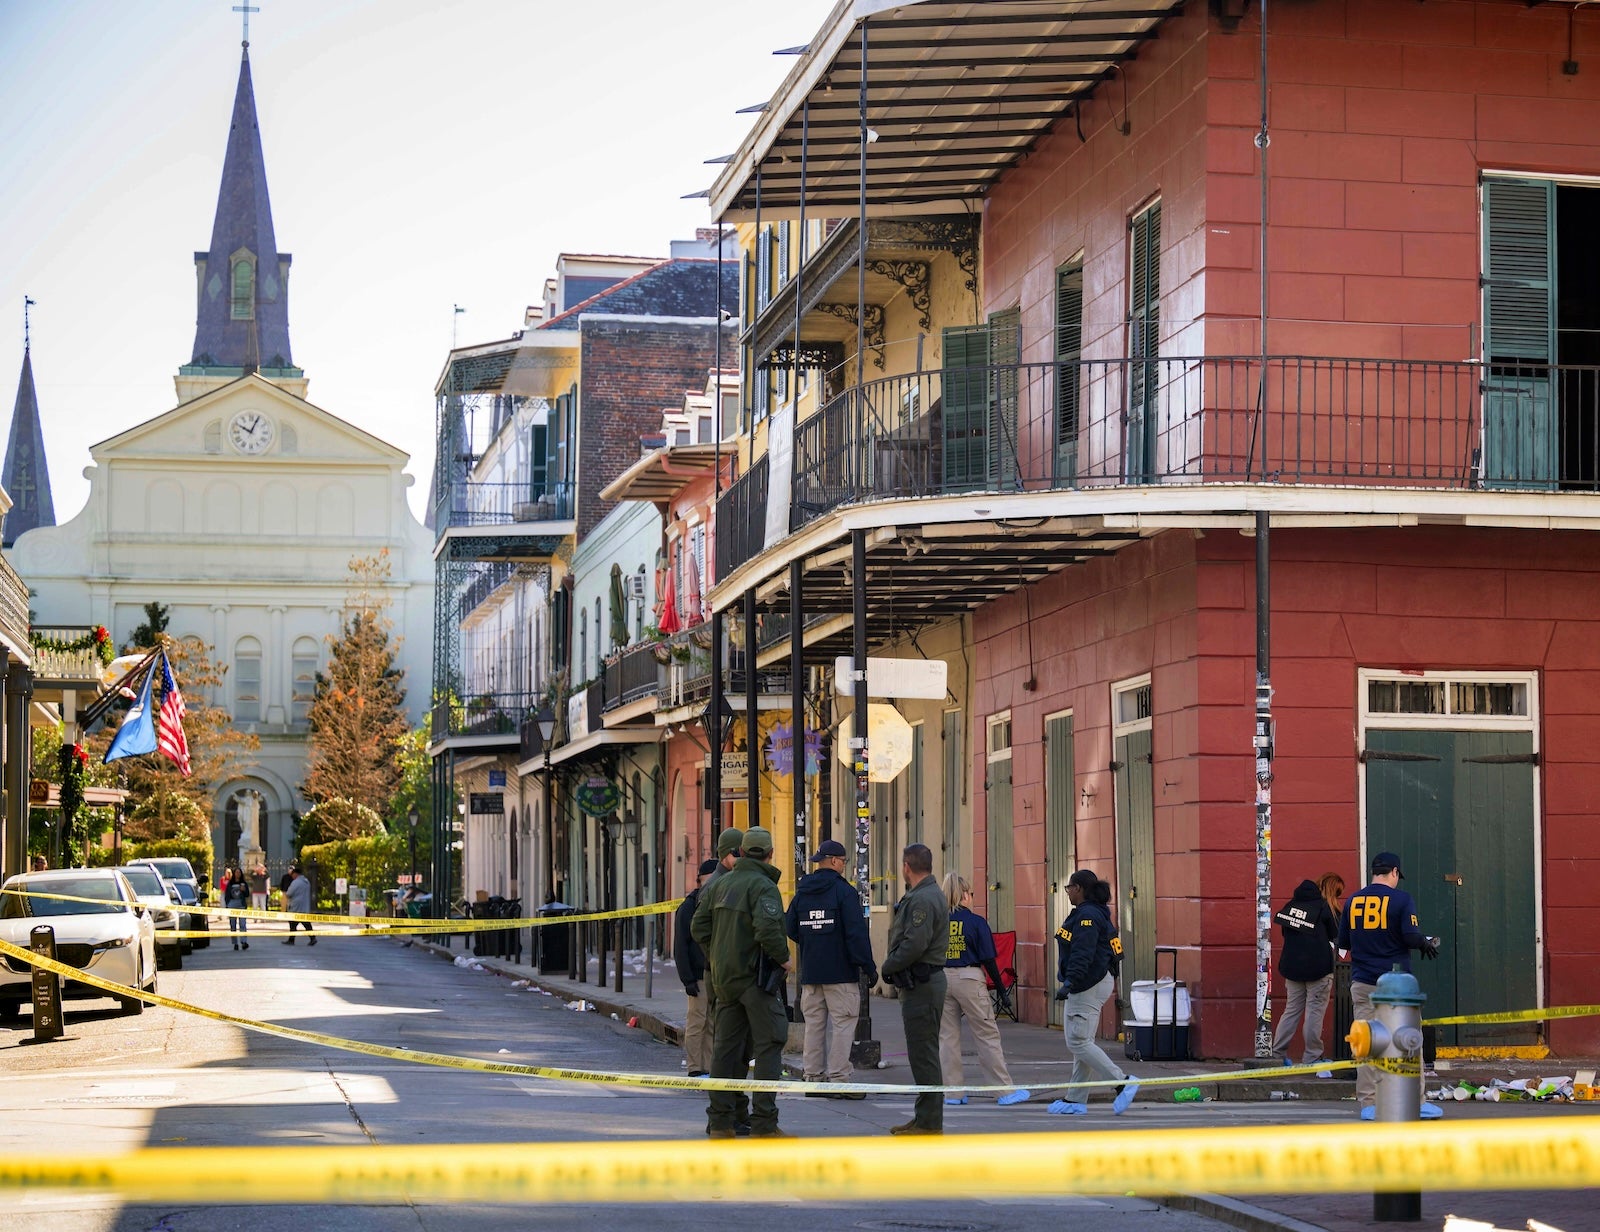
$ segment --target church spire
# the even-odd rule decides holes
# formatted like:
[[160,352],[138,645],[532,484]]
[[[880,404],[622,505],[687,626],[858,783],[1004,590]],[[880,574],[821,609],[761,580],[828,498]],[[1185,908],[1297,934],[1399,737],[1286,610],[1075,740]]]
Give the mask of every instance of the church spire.
[[214,223],[209,249],[195,254],[198,293],[197,324],[192,360],[181,371],[187,375],[231,378],[258,369],[265,376],[299,378],[304,374],[293,367],[288,332],[287,291],[290,255],[277,251],[246,43],[242,58]]
[[31,362],[31,323],[27,312],[34,302],[25,297],[25,347],[6,455],[0,481],[14,503],[5,517],[0,545],[9,548],[22,533],[40,526],[55,526],[55,517]]

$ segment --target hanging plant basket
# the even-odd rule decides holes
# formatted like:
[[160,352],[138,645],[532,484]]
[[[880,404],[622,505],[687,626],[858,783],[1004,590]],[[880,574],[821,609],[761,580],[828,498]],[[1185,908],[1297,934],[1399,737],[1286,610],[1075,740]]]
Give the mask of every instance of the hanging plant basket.
[[677,643],[672,645],[670,653],[673,660],[678,663],[687,663],[691,655],[691,647],[686,643]]
[[672,656],[671,648],[664,643],[656,643],[651,647],[652,653],[657,662],[663,665],[670,664]]
[[712,634],[709,626],[698,626],[691,632],[690,637],[694,645],[704,650],[709,650],[712,645]]

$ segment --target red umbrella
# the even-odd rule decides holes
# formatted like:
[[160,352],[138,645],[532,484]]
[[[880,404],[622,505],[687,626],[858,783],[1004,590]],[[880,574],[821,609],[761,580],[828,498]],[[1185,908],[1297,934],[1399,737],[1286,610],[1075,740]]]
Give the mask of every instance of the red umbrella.
[[702,622],[704,618],[698,564],[693,550],[684,553],[685,573],[685,608],[686,614],[685,627],[692,627]]
[[678,616],[674,572],[669,554],[669,564],[666,570],[661,598],[661,609],[657,624],[658,629],[665,634],[680,632],[683,626]]

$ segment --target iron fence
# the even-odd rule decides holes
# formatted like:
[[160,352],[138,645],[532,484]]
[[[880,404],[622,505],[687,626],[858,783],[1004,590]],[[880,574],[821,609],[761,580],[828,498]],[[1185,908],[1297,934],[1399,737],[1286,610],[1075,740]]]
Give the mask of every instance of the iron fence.
[[[1220,356],[982,365],[890,376],[845,390],[796,428],[790,531],[843,504],[882,499],[1126,486],[1255,482],[1545,491],[1600,491],[1600,368],[1354,358]],[[744,492],[737,483],[719,502],[719,577],[760,553],[765,517],[752,518],[754,482]]]
[[450,484],[437,500],[434,512],[434,526],[437,533],[455,527],[505,526],[514,524],[570,521],[574,517],[572,485],[566,483],[532,484],[525,482],[477,482],[458,480]]
[[608,711],[644,698],[659,694],[670,652],[665,641],[630,646],[614,659],[606,664],[603,677],[604,693],[603,709]]
[[767,516],[770,466],[768,456],[762,455],[740,476],[718,500],[716,546],[716,579],[723,579],[739,565],[759,554],[764,545]]

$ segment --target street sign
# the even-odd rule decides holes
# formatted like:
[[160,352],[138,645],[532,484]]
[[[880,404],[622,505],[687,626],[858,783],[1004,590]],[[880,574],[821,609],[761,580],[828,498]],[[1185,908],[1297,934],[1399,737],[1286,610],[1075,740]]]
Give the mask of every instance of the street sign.
[[500,815],[504,813],[504,798],[502,792],[493,792],[477,793],[469,793],[469,812],[475,815],[479,814]]
[[[869,657],[867,663],[867,690],[870,697],[927,699],[931,700],[944,699],[947,693],[948,664],[942,660]],[[841,696],[851,696],[854,691],[854,658],[849,656],[841,656],[835,659],[835,688]]]
[[[723,753],[721,761],[721,787],[724,794],[733,793],[743,793],[748,791],[749,771],[749,758],[747,752]],[[703,760],[703,769],[709,776],[710,766],[710,758],[708,754]]]
[[488,786],[492,788],[504,788],[506,785],[506,772],[503,770],[488,770]]
[[[44,1042],[61,1038],[64,1033],[62,1020],[60,979],[58,975],[35,966],[32,970],[32,989],[34,1038],[35,1042]],[[56,958],[55,934],[52,926],[40,925],[30,931],[30,947],[35,953],[52,960]]]
[[335,883],[335,891],[337,895],[345,895],[348,891],[348,879],[343,877],[337,877]]
[[[893,780],[910,765],[913,741],[913,727],[893,706],[883,703],[869,703],[867,728],[869,777],[872,783],[885,783]],[[836,745],[838,760],[845,765],[853,765],[853,751],[850,743],[853,733],[852,716],[846,716],[842,722]]]

